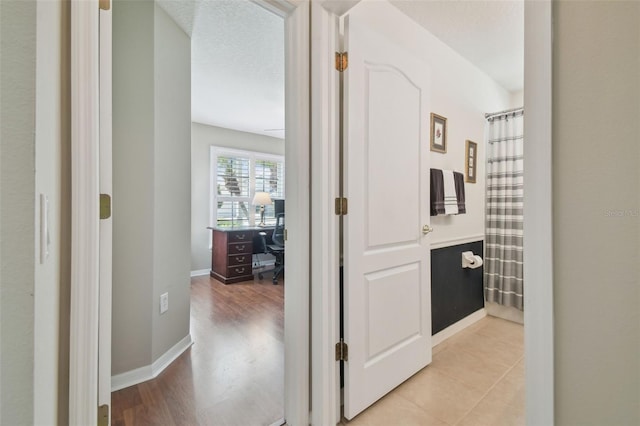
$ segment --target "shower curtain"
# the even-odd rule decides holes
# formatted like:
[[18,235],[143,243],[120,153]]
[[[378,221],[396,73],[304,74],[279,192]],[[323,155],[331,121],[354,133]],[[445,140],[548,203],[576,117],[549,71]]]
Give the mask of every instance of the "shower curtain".
[[523,110],[488,117],[489,125],[487,152],[486,208],[486,226],[484,282],[485,300],[523,310],[523,138]]

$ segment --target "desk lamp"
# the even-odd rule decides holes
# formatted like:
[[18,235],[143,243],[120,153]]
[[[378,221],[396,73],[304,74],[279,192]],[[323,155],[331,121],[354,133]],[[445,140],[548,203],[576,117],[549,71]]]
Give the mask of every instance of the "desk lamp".
[[260,205],[260,214],[261,220],[258,226],[261,227],[265,227],[266,225],[264,221],[265,211],[265,205],[271,205],[272,203],[269,193],[263,192],[256,192],[253,199],[253,205]]

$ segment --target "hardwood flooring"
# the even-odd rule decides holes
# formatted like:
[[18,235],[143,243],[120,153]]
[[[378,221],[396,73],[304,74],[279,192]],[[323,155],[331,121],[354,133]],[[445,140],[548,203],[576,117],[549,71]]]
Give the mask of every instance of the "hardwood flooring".
[[270,425],[284,417],[284,278],[275,286],[267,276],[263,281],[257,280],[225,285],[207,276],[191,278],[191,335],[195,344],[183,354],[155,379],[112,393],[112,425],[166,425],[251,426]]

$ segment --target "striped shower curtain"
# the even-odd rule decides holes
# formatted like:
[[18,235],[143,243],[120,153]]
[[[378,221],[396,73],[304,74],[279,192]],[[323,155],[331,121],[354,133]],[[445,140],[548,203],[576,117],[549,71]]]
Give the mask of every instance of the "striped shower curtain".
[[488,117],[489,125],[487,152],[486,209],[486,240],[484,278],[485,299],[489,302],[493,302],[523,310],[523,111],[519,111]]

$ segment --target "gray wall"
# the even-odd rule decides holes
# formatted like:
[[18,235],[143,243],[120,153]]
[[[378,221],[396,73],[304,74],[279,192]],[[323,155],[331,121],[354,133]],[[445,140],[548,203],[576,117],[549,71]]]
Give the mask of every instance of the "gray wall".
[[640,286],[639,277],[640,187],[638,163],[640,156],[640,2],[554,2],[553,109],[553,201],[554,241],[555,417],[557,425],[640,425]]
[[[154,223],[154,294],[152,306],[153,320],[153,346],[152,355],[154,361],[189,333],[190,305],[190,238],[191,216],[190,190],[191,180],[190,148],[191,130],[191,52],[190,39],[164,11],[156,4],[155,10],[155,106]],[[160,294],[169,292],[169,311],[160,316],[158,306]]]
[[113,264],[112,375],[150,364],[152,345],[153,245],[154,111],[153,55],[154,49],[154,3],[149,1],[137,1],[115,0],[113,10]]
[[[190,208],[188,195],[190,186],[189,146],[190,138],[190,40],[152,0],[134,1],[116,0],[113,10],[114,79],[113,118],[113,209],[114,232],[113,257],[113,303],[112,374],[118,374],[149,365],[189,333],[189,250]],[[170,292],[168,313],[159,316],[159,294]]]
[[211,268],[211,252],[209,248],[212,232],[206,229],[209,224],[210,201],[209,197],[210,183],[210,146],[216,146],[247,150],[280,155],[284,155],[284,140],[277,138],[196,123],[192,123],[191,158],[192,165],[191,196],[191,271],[197,271]]
[[0,424],[33,424],[34,319],[35,185],[35,157],[36,35],[36,3],[32,1],[4,1],[0,2],[0,82],[1,86],[0,101],[1,126],[0,137],[0,280]]

